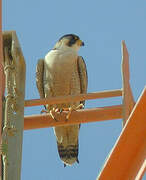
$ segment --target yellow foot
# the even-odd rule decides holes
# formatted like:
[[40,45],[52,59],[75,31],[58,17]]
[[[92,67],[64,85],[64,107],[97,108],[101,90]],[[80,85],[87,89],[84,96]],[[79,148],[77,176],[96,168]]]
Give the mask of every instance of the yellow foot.
[[54,113],[56,113],[60,110],[57,108],[53,108],[53,109],[49,111],[49,113],[52,118],[53,119],[57,122],[59,121],[55,118]]
[[72,112],[72,111],[76,111],[76,110],[84,108],[84,105],[82,104],[80,104],[77,106],[74,105],[68,108],[64,108],[63,110],[68,111],[68,113],[66,117],[66,120],[68,120]]
[[57,122],[59,121],[55,118],[54,113],[58,112],[58,111],[57,107],[56,110],[54,107],[53,109],[49,111],[50,110],[44,110],[44,109],[40,112],[43,113],[49,113],[49,114],[52,118],[54,120]]

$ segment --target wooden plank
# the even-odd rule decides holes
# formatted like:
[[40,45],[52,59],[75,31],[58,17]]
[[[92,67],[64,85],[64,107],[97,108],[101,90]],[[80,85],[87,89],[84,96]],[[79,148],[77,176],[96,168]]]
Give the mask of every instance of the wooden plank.
[[118,119],[122,118],[122,106],[120,105],[116,105],[118,106],[100,107],[102,108],[87,109],[74,111],[72,112],[70,118],[66,122],[66,118],[67,112],[62,112],[61,114],[57,113],[54,114],[56,119],[58,120],[57,122],[51,118],[49,114],[36,115],[26,116],[24,118],[24,130],[36,129],[41,128],[45,128],[55,126],[69,125],[74,124],[78,124],[83,123],[100,121],[109,120]]
[[139,99],[130,115],[130,116],[121,133],[106,162],[105,163],[101,172],[97,179],[98,180],[105,180],[109,179],[116,180],[135,180],[139,171],[145,160],[146,156],[146,113],[145,115],[146,109],[146,88],[145,88],[140,98]]
[[[2,46],[2,0],[0,0],[0,90],[1,88],[0,93],[0,144],[1,142],[2,125],[2,118],[3,120],[2,113],[2,107],[3,91],[4,86],[3,83],[3,64],[2,66],[3,61]],[[0,180],[2,180],[2,168],[1,155],[0,158]]]
[[126,45],[124,41],[122,41],[122,73],[123,89],[123,96],[122,94],[123,98],[123,126],[124,126],[133,108],[135,104],[130,85],[130,79],[129,62],[129,56],[128,51]]
[[85,94],[74,95],[62,96],[56,97],[52,97],[45,99],[39,99],[29,100],[25,100],[25,107],[36,106],[38,106],[48,104],[54,104],[67,103],[72,101],[73,102],[85,100],[88,100],[100,98],[109,98],[113,97],[122,96],[122,90],[118,89],[119,90],[112,90],[108,91],[96,92]]
[[3,33],[3,41],[4,63],[4,68],[6,76],[6,97],[5,114],[4,125],[2,135],[2,154],[4,166],[4,170],[3,179],[6,180],[20,180],[21,176],[21,167],[22,145],[23,130],[24,118],[24,107],[25,85],[25,63],[24,59],[15,31],[7,31]]

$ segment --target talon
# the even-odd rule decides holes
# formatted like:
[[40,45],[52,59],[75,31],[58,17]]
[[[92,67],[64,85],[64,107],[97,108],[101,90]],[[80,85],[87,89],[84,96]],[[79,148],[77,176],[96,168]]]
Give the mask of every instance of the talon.
[[55,113],[55,108],[53,108],[49,113],[53,120],[55,120],[57,123],[58,121],[54,116],[52,113],[54,111]]
[[66,117],[66,122],[68,120],[71,114],[74,109],[75,108],[71,107],[70,106],[69,111]]
[[74,104],[72,107],[68,108],[68,112],[69,111],[66,117],[66,122],[68,120],[72,112],[72,111],[76,111],[76,110],[84,108],[84,105],[82,104],[80,104],[76,107]]
[[40,113],[42,114],[43,113],[49,113],[49,111],[43,109],[43,111],[42,109]]
[[53,120],[55,120],[57,123],[58,121],[54,116],[52,112],[56,112],[55,113],[59,111],[59,109],[57,109],[53,108],[53,109],[49,111],[50,110],[44,110],[44,108],[41,112],[41,114],[44,113],[49,113]]
[[63,109],[60,109],[59,113],[60,111],[60,115],[63,111]]
[[79,104],[77,107],[77,109],[81,109],[85,107],[84,106],[83,104]]
[[56,108],[55,111],[56,112],[62,113],[63,111],[63,109]]
[[55,110],[55,112],[59,112],[60,111],[57,107]]

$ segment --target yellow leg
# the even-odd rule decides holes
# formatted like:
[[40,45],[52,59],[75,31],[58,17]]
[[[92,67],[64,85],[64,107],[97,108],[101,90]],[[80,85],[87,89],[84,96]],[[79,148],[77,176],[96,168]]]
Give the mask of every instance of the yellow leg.
[[49,111],[49,113],[53,120],[55,120],[57,122],[58,121],[53,114],[53,112],[56,113],[57,111],[56,110],[58,109],[53,108],[53,109]]
[[44,110],[44,109],[40,112],[43,113],[49,113],[49,114],[52,118],[53,120],[58,121],[53,114],[54,113],[58,112],[58,111],[57,107],[56,109],[54,108],[51,110]]
[[[72,105],[74,106],[69,107],[68,110],[69,111],[66,117],[66,120],[68,120],[73,110],[74,111],[75,111],[84,107],[84,105],[82,104],[77,105],[79,106]],[[67,109],[67,108],[66,107],[66,109]]]

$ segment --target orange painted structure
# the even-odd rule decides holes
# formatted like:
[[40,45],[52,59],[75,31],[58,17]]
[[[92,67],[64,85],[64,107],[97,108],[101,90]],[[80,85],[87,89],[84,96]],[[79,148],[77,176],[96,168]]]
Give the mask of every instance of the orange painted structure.
[[138,180],[142,178],[146,164],[145,162],[146,158],[146,88],[145,88],[141,96],[136,104],[125,125],[112,151],[107,160],[101,173],[97,179],[98,180],[105,180],[109,179],[114,180],[134,180]]
[[130,85],[130,79],[129,62],[129,56],[128,51],[126,45],[124,41],[122,41],[122,72],[123,88],[123,125],[125,124],[135,104]]
[[74,101],[79,101],[95,99],[100,98],[109,98],[113,97],[122,96],[122,90],[118,89],[120,90],[115,90],[107,91],[97,92],[85,94],[74,95],[64,96],[54,97],[46,99],[42,99],[26,100],[25,103],[25,107],[36,106],[48,104],[56,104],[63,103],[61,102],[67,103],[71,101],[76,102]]
[[55,126],[60,126],[68,124],[68,125],[75,124],[86,123],[91,122],[108,120],[115,119],[121,119],[122,117],[122,105],[118,105],[116,106],[102,107],[98,108],[81,110],[73,111],[68,121],[66,121],[66,118],[67,112],[62,112],[61,114],[57,113],[54,114],[56,119],[59,121],[57,121],[53,120],[50,116],[49,114],[35,115],[29,116],[25,116],[24,121],[24,130],[34,129],[50,127]]

